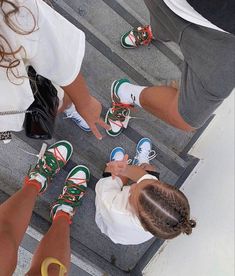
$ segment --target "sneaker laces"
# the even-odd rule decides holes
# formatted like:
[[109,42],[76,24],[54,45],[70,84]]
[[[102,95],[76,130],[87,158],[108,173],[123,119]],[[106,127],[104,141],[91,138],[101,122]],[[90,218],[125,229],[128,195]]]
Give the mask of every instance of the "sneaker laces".
[[40,158],[35,168],[30,171],[30,173],[38,173],[42,175],[48,180],[56,173],[60,170],[61,166],[60,162],[61,162],[66,165],[66,161],[57,148],[54,148],[53,150],[54,151],[53,153],[49,151],[45,152],[44,156],[42,156],[41,160]]
[[[129,37],[133,43],[137,46],[140,45],[147,45],[152,41],[153,37],[152,31],[150,26],[148,24],[147,26],[137,27],[133,28],[133,36],[130,32]],[[135,39],[135,41],[132,40]]]
[[[145,160],[149,161],[153,160],[157,155],[156,151],[155,150],[151,150],[139,149],[141,150],[137,151],[137,160],[138,158],[140,162],[139,162],[140,164],[145,163],[140,161],[140,160],[147,161]],[[141,155],[141,159],[140,157]]]
[[[73,207],[78,206],[80,202],[79,201],[80,199],[84,194],[86,190],[86,186],[85,188],[82,184],[87,182],[89,180],[82,178],[78,178],[70,177],[72,178],[68,178],[66,182],[66,186],[64,187],[63,192],[59,197],[58,199],[60,203],[61,204],[65,203]],[[80,181],[80,182],[75,184],[74,181]]]
[[128,128],[127,127],[128,123],[131,118],[135,118],[130,116],[128,110],[135,108],[133,104],[126,104],[122,103],[112,102],[112,112],[110,116],[109,115],[109,120],[114,124],[120,127]]

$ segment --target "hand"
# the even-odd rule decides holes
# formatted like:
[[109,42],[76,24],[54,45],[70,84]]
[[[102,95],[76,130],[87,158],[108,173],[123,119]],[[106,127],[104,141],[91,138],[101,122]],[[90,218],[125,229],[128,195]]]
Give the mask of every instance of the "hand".
[[146,171],[151,171],[156,172],[156,168],[152,165],[145,163],[143,163],[139,166]]
[[104,128],[108,130],[110,130],[110,126],[105,123],[100,117],[101,112],[102,108],[101,103],[95,98],[91,96],[89,101],[84,107],[80,106],[78,110],[80,115],[82,116],[89,126],[91,130],[96,137],[97,139],[101,140],[102,138],[102,136],[98,129],[96,125],[97,124]]
[[116,176],[121,175],[125,172],[128,165],[128,155],[126,154],[123,159],[124,160],[118,161],[112,161],[106,164],[107,168],[106,167],[106,171],[110,172],[112,175],[113,180],[115,177]]

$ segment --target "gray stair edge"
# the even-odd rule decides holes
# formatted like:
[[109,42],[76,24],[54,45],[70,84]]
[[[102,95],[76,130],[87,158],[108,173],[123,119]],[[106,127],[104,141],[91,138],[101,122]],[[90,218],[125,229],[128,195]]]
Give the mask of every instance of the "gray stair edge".
[[[82,275],[102,276],[105,272],[96,266],[80,256],[80,257],[74,255],[73,250],[71,253],[71,275],[80,275],[80,273],[83,273]],[[43,235],[31,226],[29,226],[26,232],[23,240],[21,244],[21,248],[22,247],[28,251],[33,254],[36,248],[43,236]],[[77,274],[73,274],[73,273],[77,272]]]

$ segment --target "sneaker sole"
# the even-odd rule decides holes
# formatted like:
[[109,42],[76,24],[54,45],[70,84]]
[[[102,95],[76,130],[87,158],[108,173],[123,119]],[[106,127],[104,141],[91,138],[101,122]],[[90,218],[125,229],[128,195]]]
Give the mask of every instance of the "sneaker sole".
[[[109,136],[114,137],[115,137],[121,134],[123,130],[123,128],[121,128],[119,132],[115,133],[112,133],[108,130],[106,130],[106,132]],[[105,123],[109,125],[110,125],[108,121],[108,118],[109,110],[108,110],[105,117]]]
[[81,125],[77,124],[76,119],[71,118],[71,119],[76,125],[77,126],[81,129],[86,132],[91,132],[91,131],[90,127],[89,129],[87,128],[83,128]]
[[112,83],[111,88],[111,98],[112,102],[116,102],[114,101],[114,97],[113,95],[114,93],[116,97],[119,98],[117,94],[116,92],[115,94],[115,85],[118,85],[120,81],[125,80],[125,81],[121,83],[123,83],[128,82],[126,83],[130,83],[128,79],[123,78],[123,79],[116,80]]
[[117,82],[118,84],[118,80],[116,80],[112,83],[111,88],[111,98],[112,102],[114,102],[114,98],[113,95],[115,92],[114,93],[114,88],[116,84]]
[[137,46],[128,46],[124,45],[122,41],[124,37],[126,34],[125,34],[121,36],[120,43],[123,48],[128,49],[135,49],[139,47]]

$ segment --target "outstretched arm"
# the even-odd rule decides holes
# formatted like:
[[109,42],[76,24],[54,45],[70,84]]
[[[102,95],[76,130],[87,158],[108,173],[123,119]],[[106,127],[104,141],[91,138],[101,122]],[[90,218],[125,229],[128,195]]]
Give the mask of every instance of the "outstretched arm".
[[100,117],[101,112],[102,108],[101,104],[97,99],[90,95],[86,82],[82,74],[79,74],[75,80],[70,85],[62,87],[67,95],[70,97],[80,115],[83,117],[88,124],[97,139],[102,139],[102,136],[99,131],[96,125],[97,124],[106,129],[110,129],[110,127],[106,124],[104,122]]

